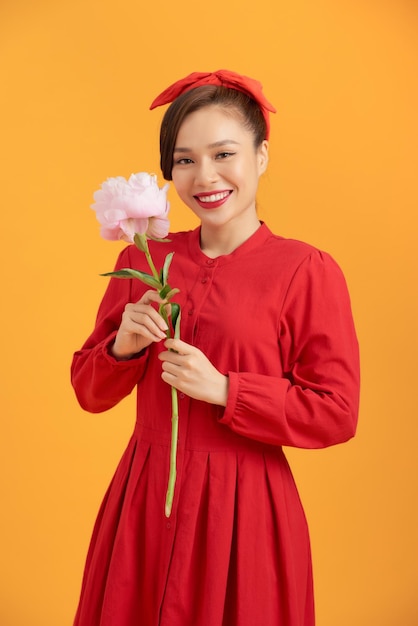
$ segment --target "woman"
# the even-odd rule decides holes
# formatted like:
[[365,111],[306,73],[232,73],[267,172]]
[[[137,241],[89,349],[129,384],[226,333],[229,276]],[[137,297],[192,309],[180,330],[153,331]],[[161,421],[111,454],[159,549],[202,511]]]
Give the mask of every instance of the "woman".
[[[282,447],[321,448],[346,441],[354,435],[357,421],[359,379],[357,342],[343,274],[330,256],[305,243],[276,236],[256,216],[256,194],[259,179],[268,164],[269,105],[257,81],[223,70],[210,74],[195,73],[169,87],[152,105],[171,102],[161,126],[161,166],[165,179],[172,179],[180,198],[198,217],[202,225],[195,230],[171,235],[170,251],[175,251],[169,282],[181,290],[176,298],[182,308],[181,339],[165,339],[166,324],[155,309],[160,297],[137,281],[111,280],[99,310],[96,327],[82,349],[73,356],[72,380],[81,405],[91,412],[106,411],[137,387],[137,420],[133,434],[99,512],[87,560],[76,626],[313,626],[314,618],[310,545],[305,517]],[[163,505],[168,471],[170,436],[170,385],[178,388],[180,420],[177,481],[172,516],[166,520]],[[146,270],[143,255],[132,245],[121,252],[116,266]],[[167,243],[149,243],[157,267],[161,266],[167,251]]]

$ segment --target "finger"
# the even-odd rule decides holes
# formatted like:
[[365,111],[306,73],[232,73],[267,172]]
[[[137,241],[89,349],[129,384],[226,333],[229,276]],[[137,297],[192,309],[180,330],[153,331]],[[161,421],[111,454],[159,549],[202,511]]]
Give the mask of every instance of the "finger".
[[153,342],[165,340],[166,334],[160,330],[156,327],[149,326],[131,321],[131,322],[124,326],[120,328],[121,333],[126,336],[141,336],[148,339]]
[[[171,304],[169,302],[165,302],[167,303],[163,304],[163,307],[165,310],[168,318],[169,317],[171,316]],[[164,302],[163,300],[162,302]]]
[[177,366],[169,362],[163,362],[162,365],[162,370],[163,374],[164,372],[174,377],[178,378],[181,373],[181,369]]
[[163,363],[163,368],[165,363],[171,364],[177,367],[181,366],[184,362],[184,355],[179,354],[175,351],[164,351],[159,354],[158,357]]
[[167,331],[168,327],[165,321],[161,315],[151,306],[147,304],[139,303],[134,304],[130,304],[126,305],[124,315],[126,314],[127,317],[139,323],[146,323],[148,317],[161,331]]
[[161,297],[157,291],[153,290],[147,290],[143,295],[137,303],[138,304],[147,304],[156,303],[160,304],[165,301]]
[[138,312],[128,311],[123,314],[122,323],[120,329],[124,334],[136,334],[146,336],[154,341],[158,339],[159,340],[166,338],[166,334],[164,331],[163,325],[158,318],[155,322],[149,315]]
[[156,325],[149,320],[145,320],[145,323],[136,323],[136,329],[133,331],[140,335],[146,336],[154,341],[160,341],[166,338],[166,333],[162,330]]
[[164,345],[168,350],[172,350],[178,353],[183,355],[190,354],[196,350],[193,346],[179,339],[170,338],[165,341]]

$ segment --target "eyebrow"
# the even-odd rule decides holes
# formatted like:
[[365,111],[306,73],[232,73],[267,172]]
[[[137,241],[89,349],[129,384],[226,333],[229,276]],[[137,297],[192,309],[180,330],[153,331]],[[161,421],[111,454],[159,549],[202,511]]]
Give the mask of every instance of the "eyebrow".
[[[221,147],[225,145],[238,145],[240,144],[236,141],[228,139],[224,139],[226,140],[222,140],[209,144],[207,147],[210,149]],[[183,147],[174,147],[174,152],[184,153],[189,152],[193,151],[192,150],[191,148]]]

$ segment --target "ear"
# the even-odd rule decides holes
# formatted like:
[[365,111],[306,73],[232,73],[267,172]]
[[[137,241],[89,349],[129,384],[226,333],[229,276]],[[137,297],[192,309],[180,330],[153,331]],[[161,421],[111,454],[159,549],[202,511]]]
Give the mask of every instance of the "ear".
[[266,171],[268,163],[269,157],[268,151],[269,149],[269,144],[267,140],[264,140],[257,150],[258,167],[259,171],[259,175],[262,175]]

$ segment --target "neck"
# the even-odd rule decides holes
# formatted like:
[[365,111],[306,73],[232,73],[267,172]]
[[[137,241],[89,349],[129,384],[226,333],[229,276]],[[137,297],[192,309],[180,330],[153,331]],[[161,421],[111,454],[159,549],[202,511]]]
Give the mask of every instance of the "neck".
[[202,252],[207,256],[211,258],[215,258],[219,256],[230,254],[254,234],[260,226],[260,222],[257,217],[252,222],[247,224],[243,229],[242,225],[231,224],[229,228],[224,225],[218,228],[212,225],[202,224],[200,236],[201,240],[200,243]]

